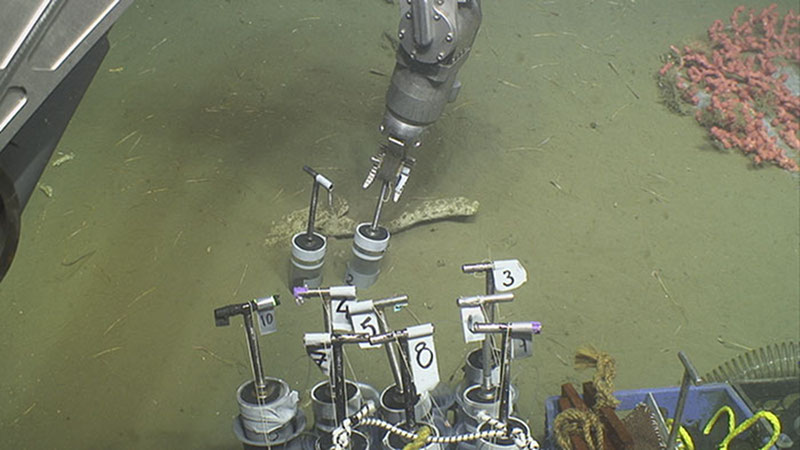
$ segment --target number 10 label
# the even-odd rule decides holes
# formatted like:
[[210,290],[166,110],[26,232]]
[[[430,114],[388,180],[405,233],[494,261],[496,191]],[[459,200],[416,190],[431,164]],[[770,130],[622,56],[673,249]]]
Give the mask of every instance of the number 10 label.
[[277,326],[275,318],[275,309],[266,309],[264,310],[258,311],[258,322],[260,334],[261,336],[273,333],[277,331]]

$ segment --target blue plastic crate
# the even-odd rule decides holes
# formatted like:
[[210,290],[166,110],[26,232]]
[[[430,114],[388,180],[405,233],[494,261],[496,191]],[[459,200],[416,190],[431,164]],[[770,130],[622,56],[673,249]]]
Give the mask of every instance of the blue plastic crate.
[[[697,424],[701,428],[707,423],[720,407],[727,405],[731,407],[735,413],[737,424],[753,416],[753,412],[749,409],[739,395],[726,383],[691,386],[685,404],[682,421],[683,426]],[[659,407],[667,409],[665,419],[673,417],[677,403],[679,392],[679,387],[671,387],[667,388],[641,389],[615,392],[614,396],[621,402],[616,410],[622,412],[632,410],[637,404],[645,402],[647,394],[652,393]],[[546,448],[555,448],[552,429],[553,423],[558,412],[558,396],[548,397],[546,404]]]

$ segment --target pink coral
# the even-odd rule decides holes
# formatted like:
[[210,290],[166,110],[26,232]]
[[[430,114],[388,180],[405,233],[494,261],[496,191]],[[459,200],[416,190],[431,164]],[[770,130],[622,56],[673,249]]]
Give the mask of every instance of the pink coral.
[[[783,65],[800,63],[800,15],[790,11],[780,20],[776,10],[777,5],[773,4],[760,12],[751,9],[743,20],[746,9],[743,5],[734,9],[728,27],[720,20],[715,21],[708,30],[710,52],[685,46],[682,51],[674,46],[669,46],[676,60],[667,63],[657,71],[660,77],[670,77],[674,84],[682,93],[683,100],[698,106],[701,95],[709,100],[696,114],[697,120],[709,127],[709,134],[726,148],[737,147],[747,154],[752,154],[754,163],[772,162],[787,170],[798,171],[798,162],[787,154],[781,144],[800,151],[800,98],[789,90],[785,84],[788,76],[784,73],[776,77]],[[770,136],[769,127],[774,131]]]

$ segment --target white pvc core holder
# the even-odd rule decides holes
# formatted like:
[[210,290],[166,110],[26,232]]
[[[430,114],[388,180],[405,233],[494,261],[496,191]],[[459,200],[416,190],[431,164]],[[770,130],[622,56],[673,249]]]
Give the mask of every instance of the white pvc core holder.
[[[480,384],[476,384],[469,387],[461,393],[457,401],[461,409],[457,415],[456,434],[477,432],[481,422],[480,416],[483,411],[492,417],[498,417],[500,406],[500,397],[496,394],[494,399],[488,400],[483,399],[481,393],[482,388]],[[512,385],[510,388],[512,411],[518,397],[518,390]],[[464,450],[478,448],[470,444],[465,444],[458,447],[460,450]]]
[[290,277],[292,287],[297,287],[304,286],[310,288],[315,288],[320,286],[322,281],[322,269],[327,246],[327,237],[314,231],[312,239],[308,240],[306,232],[301,232],[294,235],[292,239],[292,253],[291,264],[292,264]]
[[[380,402],[381,412],[385,420],[393,424],[397,424],[406,420],[403,394],[398,392],[396,385],[392,384],[381,393]],[[427,391],[420,394],[417,402],[414,406],[414,413],[416,418],[423,421],[431,418],[433,405],[431,396]]]
[[[315,429],[322,434],[330,433],[336,428],[335,411],[335,406],[331,398],[330,385],[328,381],[323,381],[316,384],[311,390],[312,409],[315,421]],[[357,384],[347,380],[345,384],[347,400],[346,401],[346,414],[349,416],[356,413],[362,405],[362,392]]]
[[255,397],[252,379],[244,383],[237,389],[237,399],[240,413],[234,420],[234,432],[242,443],[251,445],[262,446],[275,446],[285,444],[295,439],[303,432],[306,422],[305,416],[298,406],[298,392],[291,390],[285,381],[270,377],[264,377],[271,393],[268,398],[260,400]]
[[390,238],[390,234],[386,228],[380,226],[373,230],[371,223],[361,223],[356,228],[352,249],[354,257],[348,262],[345,277],[345,283],[361,288],[366,288],[371,286],[375,283],[380,272],[380,263],[385,254]]

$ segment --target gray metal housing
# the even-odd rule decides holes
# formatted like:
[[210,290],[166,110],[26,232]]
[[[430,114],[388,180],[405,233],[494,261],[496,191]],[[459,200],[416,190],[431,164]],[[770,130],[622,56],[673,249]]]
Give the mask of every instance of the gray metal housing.
[[5,275],[16,251],[19,234],[21,213],[62,134],[108,49],[106,33],[133,0],[0,0],[0,280]]

